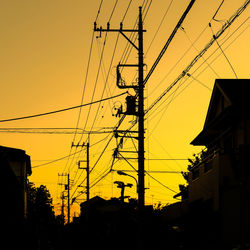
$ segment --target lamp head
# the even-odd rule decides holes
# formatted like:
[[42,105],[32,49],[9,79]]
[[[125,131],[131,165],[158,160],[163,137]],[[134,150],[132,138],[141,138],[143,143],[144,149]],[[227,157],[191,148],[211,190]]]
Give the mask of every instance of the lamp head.
[[119,170],[118,169],[117,174],[122,175],[126,175],[124,176],[128,175],[124,172]]

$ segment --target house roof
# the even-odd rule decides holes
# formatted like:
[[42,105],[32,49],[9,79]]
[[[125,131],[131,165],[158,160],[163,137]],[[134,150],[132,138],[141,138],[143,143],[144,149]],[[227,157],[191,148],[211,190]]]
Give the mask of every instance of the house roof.
[[220,130],[225,130],[225,126],[228,126],[234,120],[240,116],[245,116],[249,111],[250,100],[249,96],[250,90],[250,79],[216,79],[212,93],[209,105],[208,110],[203,129],[199,135],[190,143],[193,145],[206,145],[209,143],[223,131]]
[[[105,203],[106,200],[98,196],[95,196],[90,199],[89,200],[89,205],[92,206],[99,206],[101,204]],[[86,201],[81,203],[81,207],[83,208],[87,207],[88,202]]]
[[28,175],[31,175],[32,171],[31,169],[31,165],[30,156],[26,154],[26,152],[24,150],[13,148],[2,146],[0,146],[0,151],[1,155],[5,155],[8,160],[11,161],[21,161],[26,162],[26,166]]

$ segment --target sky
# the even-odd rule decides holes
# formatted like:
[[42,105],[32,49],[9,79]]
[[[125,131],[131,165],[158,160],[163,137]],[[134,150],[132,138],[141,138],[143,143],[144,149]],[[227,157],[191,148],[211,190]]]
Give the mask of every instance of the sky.
[[[103,0],[101,5],[99,0],[22,0],[0,0],[0,65],[0,103],[1,107],[0,120],[43,113],[74,106],[117,95],[127,91],[116,86],[116,66],[120,63],[137,63],[138,58],[137,53],[122,36],[116,33],[93,33],[94,21],[99,26],[106,27],[109,20],[111,28],[119,28],[122,20],[124,28],[136,28],[139,6],[143,6],[144,34],[144,77],[150,69],[188,4],[190,0]],[[239,78],[249,78],[249,66],[248,61],[250,57],[249,44],[250,40],[249,19],[250,10],[249,6],[218,39],[222,52],[215,42],[204,55],[190,70],[190,77],[186,76],[145,116],[145,168],[154,178],[145,175],[145,194],[146,204],[167,204],[175,202],[173,195],[179,191],[178,184],[186,184],[180,173],[165,173],[164,171],[186,171],[188,163],[186,159],[201,151],[203,147],[195,147],[189,144],[202,129],[213,87],[216,78],[235,78],[234,70]],[[14,133],[0,132],[1,145],[23,149],[31,157],[32,174],[28,179],[37,186],[46,185],[52,195],[56,213],[60,212],[61,197],[66,179],[60,175],[70,173],[71,198],[77,197],[71,213],[79,214],[79,204],[85,200],[86,171],[78,168],[78,161],[86,161],[86,147],[71,147],[72,143],[81,145],[89,139],[90,145],[90,184],[95,184],[90,190],[90,197],[98,195],[104,198],[119,197],[120,191],[113,181],[122,181],[133,184],[132,188],[126,189],[125,194],[133,198],[137,197],[135,180],[128,176],[120,176],[114,171],[103,177],[111,167],[113,153],[119,141],[112,137],[112,133],[100,133],[112,131],[120,119],[115,116],[117,107],[125,106],[125,95],[114,99],[82,108],[46,116],[9,122],[0,122],[0,129],[5,128],[49,128],[51,132],[59,131],[51,128],[64,128],[72,134]],[[221,0],[196,0],[194,4],[145,87],[145,110],[149,107],[178,76],[193,59],[205,46],[232,15],[244,4],[246,0],[224,0],[220,8]],[[116,159],[112,170],[133,170],[131,166],[137,168],[137,160]],[[137,80],[137,71],[133,68],[126,68],[121,74],[128,85]],[[123,151],[135,151],[138,142],[127,137],[123,144]],[[120,129],[128,129],[136,118],[127,115],[122,124]],[[74,134],[75,128],[91,130],[92,134]],[[124,158],[133,158],[136,153],[123,153]],[[137,43],[137,37],[133,35],[131,40]],[[211,20],[217,9],[216,20]],[[136,178],[136,172],[127,172]],[[85,167],[86,162],[81,162],[81,167]],[[25,129],[26,132],[37,131]],[[163,171],[156,174],[152,171]],[[129,93],[135,94],[130,88]],[[99,131],[98,135],[92,132]]]

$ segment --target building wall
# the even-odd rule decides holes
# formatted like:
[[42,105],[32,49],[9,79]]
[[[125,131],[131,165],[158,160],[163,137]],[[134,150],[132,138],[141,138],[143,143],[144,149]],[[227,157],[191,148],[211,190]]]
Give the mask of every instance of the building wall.
[[220,158],[221,179],[220,196],[220,210],[222,217],[222,226],[223,224],[222,232],[224,240],[230,239],[232,243],[246,242],[250,237],[250,199],[247,197],[250,197],[250,165],[249,163],[250,147],[248,135],[250,134],[250,121],[246,119],[239,122],[231,134],[232,140],[232,147],[231,151],[224,150]]
[[183,202],[178,202],[171,204],[164,208],[165,212],[164,215],[164,219],[170,222],[170,221],[174,221],[179,219],[185,216],[187,216],[188,212],[188,205],[187,201],[181,201]]
[[5,198],[3,199],[5,202],[5,210],[8,215],[6,218],[6,224],[12,225],[17,224],[22,224],[27,216],[27,176],[31,174],[30,160],[29,156],[25,154],[25,151],[18,149],[11,148],[0,146],[0,163],[2,170],[4,176],[2,186],[4,191]]
[[[204,200],[204,201],[212,199],[213,201],[213,209],[214,211],[218,210],[219,204],[219,155],[217,154],[215,155],[214,155],[212,159],[209,159],[203,162],[198,166],[196,170],[190,172],[189,179],[189,186],[188,190],[189,203],[196,202],[194,201],[200,200]],[[198,173],[197,179],[195,176],[197,175],[196,171],[198,171],[199,175]]]
[[1,158],[1,165],[2,173],[4,177],[0,183],[1,189],[3,191],[2,195],[2,199],[4,202],[2,207],[4,216],[3,217],[1,223],[2,221],[3,226],[9,230],[15,229],[16,228],[21,229],[18,227],[22,227],[22,226],[24,222],[24,209],[23,190],[21,186],[9,164],[4,158]]
[[[213,210],[219,213],[221,221],[221,234],[223,241],[229,244],[237,244],[241,242],[246,242],[250,237],[250,198],[250,168],[249,157],[250,153],[250,121],[247,119],[241,121],[233,127],[232,131],[221,137],[217,143],[218,151],[210,161],[202,161],[197,168],[199,172],[199,176],[196,179],[197,174],[193,169],[189,175],[189,184],[188,188],[189,192],[189,198],[188,200],[190,208],[197,201],[205,202],[211,198],[213,202]],[[210,163],[212,166],[211,170],[206,171],[206,164]]]
[[27,174],[27,169],[26,162],[24,161],[11,161],[10,164],[11,167],[16,176],[18,181],[20,184],[22,191],[23,204],[24,218],[27,218],[27,181],[28,183]]

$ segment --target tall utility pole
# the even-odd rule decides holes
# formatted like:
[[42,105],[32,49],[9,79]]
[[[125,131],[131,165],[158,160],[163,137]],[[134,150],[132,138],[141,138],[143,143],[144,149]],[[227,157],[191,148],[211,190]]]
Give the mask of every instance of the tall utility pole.
[[[138,111],[133,113],[124,112],[124,114],[134,115],[138,116],[138,159],[138,202],[139,208],[143,208],[145,203],[144,194],[145,190],[144,183],[144,88],[143,69],[144,65],[143,58],[143,33],[147,30],[143,30],[142,11],[142,7],[139,7],[139,14],[138,29],[123,29],[123,25],[124,24],[120,23],[120,29],[111,29],[109,23],[107,23],[107,29],[103,29],[102,27],[98,28],[96,23],[94,23],[94,31],[100,32],[100,38],[102,32],[119,32],[138,52],[138,64],[118,64],[117,69],[117,86],[120,88],[133,88],[137,94],[135,98],[138,97]],[[122,79],[119,70],[120,67],[138,67],[138,85],[126,85]],[[133,43],[126,35],[127,32],[136,32],[138,35],[138,46]],[[128,108],[128,102],[127,105]]]
[[139,13],[138,34],[138,44],[139,42],[138,51],[138,82],[139,87],[138,90],[138,120],[139,118],[138,125],[138,159],[138,202],[139,208],[145,207],[144,206],[145,202],[145,198],[144,169],[144,89],[143,68],[144,64],[143,59],[143,26],[141,9],[142,9],[140,6]]

